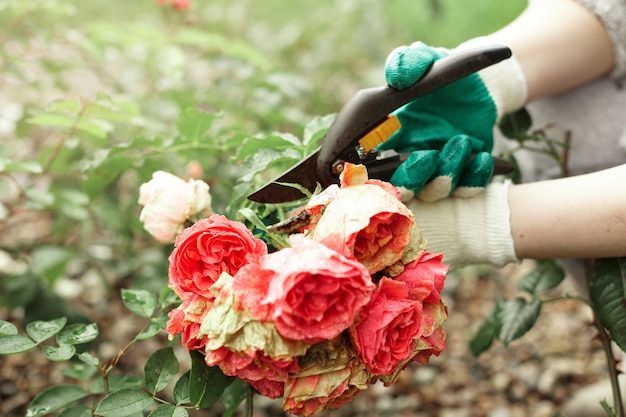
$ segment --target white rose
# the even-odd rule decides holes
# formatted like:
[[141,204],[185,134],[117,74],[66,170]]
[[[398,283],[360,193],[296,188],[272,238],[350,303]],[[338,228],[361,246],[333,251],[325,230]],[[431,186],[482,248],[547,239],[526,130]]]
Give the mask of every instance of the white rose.
[[192,180],[186,181],[169,173],[162,171],[156,171],[150,181],[141,185],[138,203],[144,206],[140,215],[140,220],[143,224],[145,229],[156,239],[164,243],[173,242],[178,233],[182,230],[184,224],[191,216],[206,210],[211,211],[211,198],[208,184],[200,180]]

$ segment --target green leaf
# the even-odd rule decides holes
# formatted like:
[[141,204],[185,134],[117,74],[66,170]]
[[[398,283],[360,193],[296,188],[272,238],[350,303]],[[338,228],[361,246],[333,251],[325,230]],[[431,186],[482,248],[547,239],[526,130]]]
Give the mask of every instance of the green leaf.
[[168,316],[163,316],[161,317],[151,318],[148,327],[140,333],[135,337],[139,340],[145,340],[150,338],[154,336],[158,333],[165,328],[168,320]]
[[219,399],[226,387],[232,382],[234,378],[225,376],[217,366],[212,367],[208,367],[204,360],[204,355],[196,351],[191,351],[190,354],[192,361],[192,367],[189,382],[190,400],[191,404],[198,408],[208,408]]
[[111,392],[119,391],[127,389],[140,389],[144,387],[144,378],[135,375],[117,374],[109,374],[108,378],[109,388]]
[[85,364],[93,366],[98,366],[99,362],[98,358],[97,358],[88,352],[83,352],[78,355],[78,359],[85,363]]
[[42,277],[50,286],[63,274],[64,274],[70,261],[73,257],[74,253],[65,248],[54,246],[43,246],[34,250],[31,264],[34,275]]
[[222,415],[222,417],[232,417],[241,403],[252,394],[252,391],[249,384],[239,379],[237,379],[229,385],[224,391],[222,397],[222,401],[224,408]]
[[285,149],[298,149],[302,147],[302,144],[298,138],[293,135],[284,133],[275,133],[265,135],[259,135],[247,138],[238,149],[237,152],[236,159],[240,160],[252,155],[261,149],[274,149],[278,150]]
[[38,162],[34,161],[26,161],[22,162],[12,161],[8,161],[2,160],[0,163],[0,172],[6,172],[10,173],[15,172],[22,172],[34,174],[38,174],[43,172],[43,168]]
[[504,115],[499,124],[499,128],[503,135],[511,139],[522,139],[532,125],[532,120],[530,115],[525,108],[522,108],[515,112]]
[[171,347],[167,347],[158,350],[149,357],[144,367],[144,377],[146,387],[154,394],[155,394],[165,388],[172,380],[179,370],[179,365],[177,360]]
[[57,416],[60,417],[91,417],[92,415],[92,411],[88,408],[84,406],[75,406],[77,407],[72,407],[65,410]]
[[612,406],[609,405],[606,399],[602,399],[600,402],[600,404],[605,413],[606,413],[607,417],[617,417],[617,415],[615,411]]
[[181,300],[169,287],[164,287],[161,292],[159,296],[159,304],[161,309],[165,309],[170,306],[180,304]]
[[31,338],[36,342],[39,343],[53,336],[59,332],[65,325],[67,321],[66,317],[62,317],[49,321],[36,321],[29,323],[26,327],[26,331]]
[[0,336],[0,354],[5,354],[5,355],[18,353],[33,349],[36,345],[32,340],[24,336],[16,335],[7,335],[5,336]]
[[245,159],[241,166],[239,173],[240,177],[240,181],[247,182],[252,180],[255,174],[266,169],[271,166],[275,166],[281,164],[286,165],[288,162],[292,164],[296,162],[300,159],[300,153],[294,149],[275,150],[275,149],[262,148],[249,157]]
[[81,380],[85,380],[89,378],[95,374],[97,370],[96,366],[89,365],[82,363],[71,363],[68,367],[63,369],[62,372],[64,376]]
[[88,393],[80,387],[75,385],[59,385],[47,389],[38,394],[30,403],[26,411],[26,417],[39,417],[50,413],[62,408],[71,403],[86,397]]
[[59,345],[65,344],[69,344],[73,345],[87,343],[97,338],[99,331],[96,323],[85,324],[79,323],[66,326],[65,328],[60,331],[56,338]]
[[500,302],[497,302],[494,308],[490,314],[481,325],[478,330],[472,338],[470,342],[470,349],[473,355],[477,357],[491,346],[494,340],[498,336],[502,324],[501,321],[500,316],[502,308]]
[[217,116],[216,114],[202,111],[195,108],[186,108],[181,114],[176,122],[176,126],[181,136],[180,140],[187,142],[198,142],[204,138]]
[[83,191],[91,198],[93,198],[101,194],[106,190],[107,186],[117,179],[122,173],[133,165],[133,160],[127,156],[121,155],[112,155],[103,159],[103,161],[92,168],[87,167],[85,177],[82,186]]
[[18,333],[16,326],[9,322],[2,320],[0,320],[0,336],[17,335]]
[[169,404],[160,404],[150,413],[148,417],[188,417],[188,413],[186,409]]
[[526,291],[532,295],[554,288],[562,282],[565,276],[564,272],[554,260],[539,260],[535,269],[523,277],[519,284],[519,288]]
[[614,341],[622,350],[626,352],[626,258],[612,258],[610,259],[599,259],[594,262],[590,287],[590,294],[592,303],[600,321],[605,328],[609,331]]
[[307,149],[313,149],[319,142],[323,137],[334,120],[336,115],[334,114],[331,114],[323,116],[318,116],[314,118],[308,123],[306,125],[304,129],[303,140],[304,144],[307,145]]
[[541,301],[537,299],[533,299],[529,304],[522,298],[516,298],[502,302],[502,310],[500,314],[501,324],[500,332],[498,337],[500,341],[506,345],[512,341],[524,335],[535,323],[540,313],[541,307]]
[[148,291],[139,289],[122,289],[121,294],[122,300],[125,306],[134,313],[143,317],[148,318],[153,314],[157,304],[157,299],[156,295]]
[[44,346],[43,351],[44,355],[49,359],[53,361],[62,361],[69,360],[76,352],[76,348],[72,345],[62,345],[58,347],[52,346]]
[[128,389],[114,392],[106,396],[96,407],[95,414],[105,417],[126,417],[141,412],[152,404],[153,400],[149,395],[142,391]]
[[190,403],[189,388],[189,383],[191,371],[189,370],[182,375],[178,380],[175,385],[173,393],[174,400],[177,404]]

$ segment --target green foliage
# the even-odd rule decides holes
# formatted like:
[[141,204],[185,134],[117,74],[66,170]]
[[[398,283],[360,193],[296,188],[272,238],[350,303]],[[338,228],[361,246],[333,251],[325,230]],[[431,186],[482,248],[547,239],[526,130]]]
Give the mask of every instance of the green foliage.
[[160,404],[150,413],[148,417],[187,417],[188,413],[185,408],[177,407],[173,405],[167,404]]
[[139,289],[122,289],[121,294],[122,300],[125,306],[134,313],[140,316],[147,318],[151,317],[157,305],[157,299],[156,295],[148,291]]
[[609,259],[599,259],[594,262],[593,269],[592,278],[589,285],[591,300],[596,311],[598,318],[604,327],[608,330],[616,344],[623,350],[626,351],[626,259],[622,258],[613,258]]
[[16,326],[9,322],[2,320],[0,320],[0,336],[15,335],[19,334],[18,333]]
[[105,417],[128,417],[141,412],[154,403],[152,399],[146,392],[130,389],[124,389],[119,391],[113,392],[105,397],[102,401],[99,402],[93,414]]
[[32,340],[26,337],[18,335],[8,335],[0,337],[0,354],[12,354],[24,352],[31,349],[35,347],[36,345]]
[[606,400],[607,399],[602,399],[600,402],[600,404],[605,413],[606,413],[607,417],[617,417],[617,415],[614,409],[610,406]]
[[563,270],[552,260],[539,260],[535,269],[522,278],[519,284],[519,288],[531,294],[531,295],[552,289],[556,287],[563,281],[565,274]]
[[178,361],[175,356],[172,348],[166,347],[156,351],[150,356],[145,365],[144,372],[145,385],[153,395],[165,388],[172,380],[178,372],[179,366]]
[[173,393],[174,401],[178,404],[187,403],[191,401],[190,399],[189,382],[190,378],[191,370],[189,370],[182,375],[178,380],[175,385]]
[[74,345],[62,345],[58,347],[52,346],[44,346],[43,351],[44,355],[49,359],[53,361],[65,361],[73,357],[76,352],[76,349]]
[[515,139],[524,140],[528,130],[531,128],[532,124],[531,116],[524,107],[516,112],[504,115],[499,124],[500,131],[507,137],[511,139]]
[[[538,320],[542,306],[547,301],[552,301],[542,297],[544,293],[557,287],[564,279],[564,272],[555,261],[550,260],[537,261],[535,268],[522,277],[518,285],[519,289],[527,293],[524,297],[519,296],[512,299],[498,301],[491,312],[478,328],[471,339],[469,344],[470,350],[475,357],[489,349],[496,339],[506,345],[526,334]],[[527,295],[532,297],[528,300]]]
[[190,353],[192,363],[192,367],[189,379],[189,395],[191,404],[198,408],[208,408],[218,400],[228,385],[232,383],[235,378],[225,376],[218,366],[208,367],[204,360],[204,356],[200,353],[192,350]]
[[221,417],[232,417],[235,413],[238,407],[244,400],[251,401],[251,397],[253,394],[250,385],[238,378],[227,387],[222,395],[222,400],[224,407],[224,411]]
[[87,343],[96,339],[99,333],[98,328],[96,323],[84,324],[81,323],[77,324],[68,325],[59,332],[56,338],[59,345],[73,345]]
[[26,417],[40,417],[60,409],[70,404],[87,396],[88,394],[85,390],[78,386],[74,385],[59,385],[47,389],[43,391],[34,398],[29,405],[26,413]]
[[59,332],[65,325],[67,321],[66,317],[62,317],[51,321],[36,321],[29,323],[26,327],[26,331],[29,336],[37,343],[45,340],[53,336]]

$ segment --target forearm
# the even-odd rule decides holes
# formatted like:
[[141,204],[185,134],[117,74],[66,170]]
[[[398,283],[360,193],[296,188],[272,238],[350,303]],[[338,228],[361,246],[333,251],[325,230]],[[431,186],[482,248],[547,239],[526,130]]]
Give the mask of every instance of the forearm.
[[492,35],[511,48],[520,64],[525,76],[528,90],[527,101],[569,90],[608,73],[614,67],[614,58],[611,42],[603,25],[592,13],[572,0],[538,0],[533,2],[515,21]]
[[516,255],[520,258],[568,258],[575,257],[588,258],[626,256],[626,164],[618,167],[586,175],[555,180],[518,185],[509,188],[508,198],[510,213],[511,229]]

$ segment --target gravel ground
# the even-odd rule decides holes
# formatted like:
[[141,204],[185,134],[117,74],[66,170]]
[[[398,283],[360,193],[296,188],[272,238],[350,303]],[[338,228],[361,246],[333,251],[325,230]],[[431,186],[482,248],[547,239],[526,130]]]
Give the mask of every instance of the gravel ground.
[[[531,262],[499,270],[474,267],[451,274],[447,281],[445,295],[451,313],[447,323],[448,349],[426,366],[413,366],[406,370],[394,386],[387,388],[378,384],[358,396],[352,404],[341,409],[323,414],[327,416],[504,417],[552,417],[580,388],[604,378],[606,372],[605,358],[599,343],[593,339],[594,331],[590,325],[591,315],[587,306],[575,301],[562,301],[545,305],[538,323],[526,336],[507,347],[497,344],[477,359],[469,352],[468,341],[483,317],[489,313],[497,297],[509,297],[515,294],[517,278],[532,267]],[[39,351],[13,356],[0,356],[0,415],[8,417],[22,416],[28,402],[37,392],[50,385],[67,382],[60,372],[61,365],[50,363]],[[100,323],[102,342],[99,347],[101,357],[112,357],[141,326],[141,321],[128,314],[121,305],[115,303],[106,310],[94,308],[91,315]],[[139,375],[144,361],[150,352],[167,341],[163,336],[131,347],[119,366],[122,370]],[[259,417],[282,415],[280,402],[256,397],[254,416]],[[575,292],[574,286],[569,278],[556,292]],[[219,410],[193,412],[194,417],[219,415]],[[180,348],[177,353],[184,363],[187,354]],[[0,310],[0,318],[8,318],[7,312]]]

